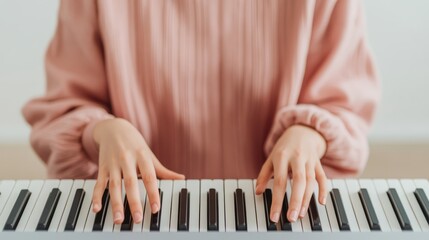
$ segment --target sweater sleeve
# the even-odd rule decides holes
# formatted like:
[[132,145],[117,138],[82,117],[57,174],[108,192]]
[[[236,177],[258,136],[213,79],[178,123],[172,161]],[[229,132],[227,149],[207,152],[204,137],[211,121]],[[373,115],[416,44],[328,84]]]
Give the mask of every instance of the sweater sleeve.
[[266,154],[270,153],[276,141],[289,126],[299,124],[311,127],[320,133],[325,139],[327,143],[327,149],[321,161],[328,177],[345,177],[355,175],[361,172],[365,167],[369,152],[367,136],[380,95],[380,86],[365,36],[365,23],[361,1],[317,1],[313,23],[312,35],[307,57],[306,68],[301,90],[297,104],[280,108],[276,114],[273,125],[266,142],[265,147]]
[[48,48],[45,58],[45,63],[47,82],[46,95],[31,100],[23,108],[23,114],[26,120],[32,127],[30,142],[35,151],[47,165],[49,178],[92,178],[96,176],[98,158],[97,147],[92,137],[92,129],[97,122],[109,118],[114,118],[109,112],[109,102],[106,76],[104,67],[103,50],[97,20],[97,12],[95,1],[83,0],[63,0],[60,5],[58,21],[55,34]]

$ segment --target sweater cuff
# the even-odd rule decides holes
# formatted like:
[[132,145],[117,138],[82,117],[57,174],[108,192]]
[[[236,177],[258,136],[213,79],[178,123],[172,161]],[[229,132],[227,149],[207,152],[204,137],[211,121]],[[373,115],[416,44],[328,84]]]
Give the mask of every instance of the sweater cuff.
[[299,104],[301,105],[289,106],[281,109],[275,116],[275,121],[266,141],[264,150],[267,156],[270,154],[274,146],[277,141],[289,126],[298,124],[310,127],[320,133],[327,143],[325,154],[321,161],[325,168],[331,168],[337,171],[328,171],[331,177],[346,176],[353,175],[363,170],[367,160],[368,154],[367,142],[364,133],[359,133],[351,134],[342,119],[334,114],[325,109],[315,105],[305,104]]

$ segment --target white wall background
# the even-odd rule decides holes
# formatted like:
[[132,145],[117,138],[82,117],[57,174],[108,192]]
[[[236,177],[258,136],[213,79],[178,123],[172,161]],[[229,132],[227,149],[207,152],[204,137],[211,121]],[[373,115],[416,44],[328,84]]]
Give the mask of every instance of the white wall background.
[[[373,128],[370,137],[374,140],[390,141],[401,140],[429,140],[429,0],[365,0],[365,4],[369,38],[378,64],[378,68],[383,80],[383,99]],[[26,142],[29,134],[29,128],[21,116],[20,110],[23,104],[30,98],[42,94],[44,90],[44,80],[43,57],[47,44],[53,33],[55,27],[58,1],[48,0],[29,1],[25,0],[0,0],[0,142]]]

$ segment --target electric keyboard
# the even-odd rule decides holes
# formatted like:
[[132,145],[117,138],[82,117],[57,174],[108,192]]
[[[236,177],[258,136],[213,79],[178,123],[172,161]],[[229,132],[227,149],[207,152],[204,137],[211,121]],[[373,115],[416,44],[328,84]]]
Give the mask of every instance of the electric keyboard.
[[160,212],[151,214],[143,182],[139,181],[141,201],[144,212],[143,222],[137,224],[133,223],[126,199],[126,194],[123,190],[125,216],[123,224],[114,224],[107,189],[103,196],[104,206],[98,214],[93,213],[91,203],[95,180],[0,180],[0,239],[104,239],[163,239],[167,238],[184,239],[245,239],[307,239],[311,237],[319,239],[388,239],[392,240],[408,238],[417,239],[429,239],[429,182],[424,179],[336,179],[327,181],[329,193],[325,206],[317,202],[317,187],[311,200],[308,212],[304,218],[292,223],[285,218],[291,191],[288,183],[283,204],[282,217],[277,224],[268,219],[272,196],[272,181],[270,181],[264,193],[258,196],[254,192],[256,181],[248,179],[208,180],[158,180],[161,199]]

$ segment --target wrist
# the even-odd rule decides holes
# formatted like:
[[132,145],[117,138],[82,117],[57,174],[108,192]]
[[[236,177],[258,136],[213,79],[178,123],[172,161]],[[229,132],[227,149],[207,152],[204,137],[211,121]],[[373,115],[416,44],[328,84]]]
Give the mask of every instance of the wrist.
[[290,127],[285,131],[296,131],[298,135],[298,136],[302,136],[299,138],[306,143],[304,144],[308,146],[316,151],[319,158],[320,160],[325,155],[327,148],[327,142],[326,140],[321,133],[317,131],[313,128],[308,126],[297,124]]

